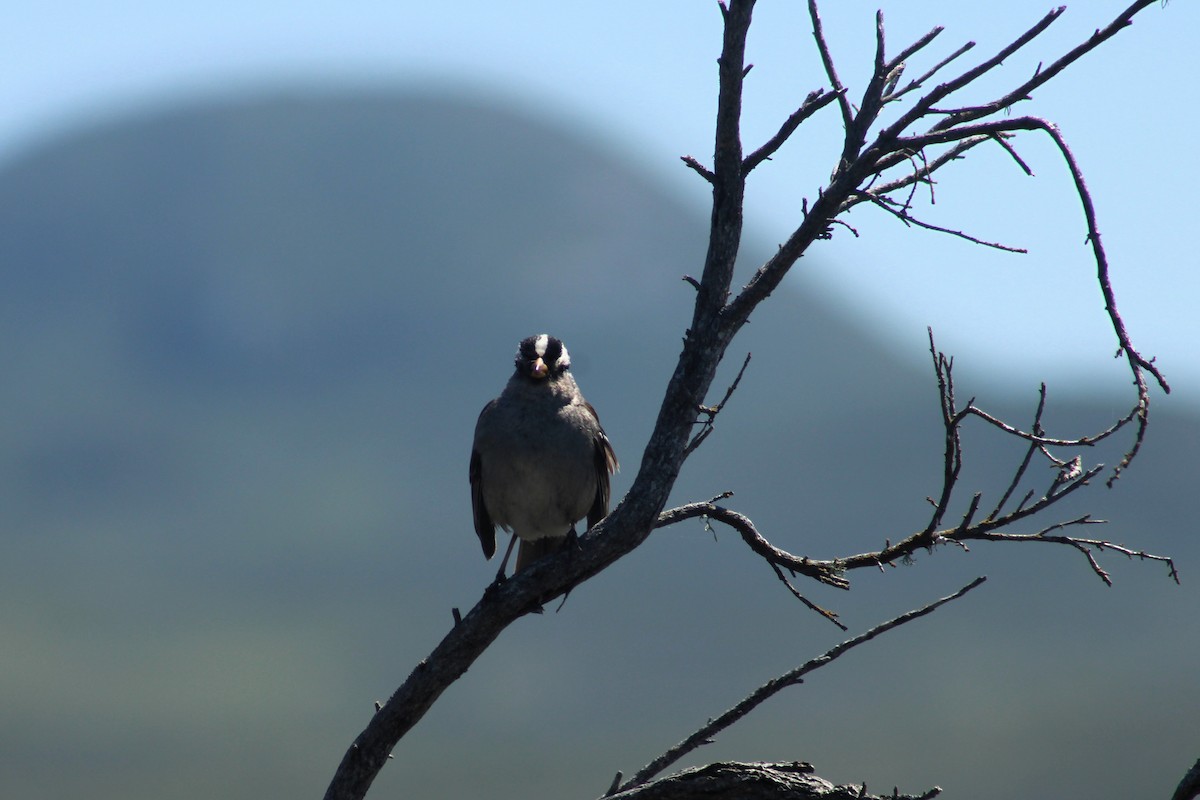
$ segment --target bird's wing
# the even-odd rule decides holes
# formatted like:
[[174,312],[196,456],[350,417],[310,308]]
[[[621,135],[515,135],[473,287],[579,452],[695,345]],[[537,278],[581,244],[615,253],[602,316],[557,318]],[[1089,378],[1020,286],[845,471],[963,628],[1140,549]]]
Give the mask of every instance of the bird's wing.
[[596,421],[596,432],[593,440],[594,448],[594,464],[596,476],[596,496],[587,516],[589,529],[607,515],[610,498],[610,475],[619,470],[619,463],[611,444],[599,421],[597,413],[590,403],[585,402],[584,405]]
[[[494,555],[496,546],[495,527],[485,504],[482,484],[483,480],[481,459],[477,449],[473,447],[469,467],[469,476],[474,524],[475,530],[480,540],[485,557],[489,559]],[[494,400],[486,405],[480,415],[480,422],[494,404]],[[476,433],[478,439],[479,425],[477,422]]]

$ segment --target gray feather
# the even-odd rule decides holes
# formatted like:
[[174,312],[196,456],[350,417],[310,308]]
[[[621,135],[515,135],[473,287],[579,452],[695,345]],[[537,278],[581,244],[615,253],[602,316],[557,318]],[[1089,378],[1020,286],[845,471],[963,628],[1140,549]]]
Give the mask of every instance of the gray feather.
[[517,559],[517,570],[557,548],[579,520],[587,517],[589,528],[607,514],[610,492],[610,474],[617,469],[617,458],[593,408],[586,402],[569,372],[552,370],[546,378],[532,379],[519,367],[499,397],[486,405],[477,421],[470,470],[474,523],[486,557],[495,553],[495,525],[513,533],[523,541]]

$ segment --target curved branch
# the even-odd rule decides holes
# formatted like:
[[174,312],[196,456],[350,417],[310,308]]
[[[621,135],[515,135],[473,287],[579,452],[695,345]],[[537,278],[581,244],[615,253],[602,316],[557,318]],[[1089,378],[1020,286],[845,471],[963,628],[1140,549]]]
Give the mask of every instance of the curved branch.
[[655,527],[659,528],[680,523],[688,519],[703,518],[718,520],[736,530],[752,551],[763,558],[770,564],[787,570],[793,574],[800,574],[839,589],[849,589],[849,583],[843,578],[839,569],[827,562],[817,562],[805,557],[798,557],[776,547],[764,538],[748,517],[719,505],[712,501],[693,503],[667,510],[660,515]]
[[1091,245],[1097,269],[1097,279],[1111,325],[1118,340],[1117,356],[1124,354],[1132,373],[1137,391],[1137,403],[1126,417],[1094,440],[1109,435],[1137,417],[1137,429],[1133,443],[1106,483],[1111,487],[1136,456],[1143,442],[1149,418],[1150,396],[1144,372],[1153,375],[1163,392],[1170,393],[1170,386],[1152,359],[1146,359],[1134,348],[1117,306],[1111,284],[1109,264],[1098,227],[1094,203],[1081,170],[1069,146],[1056,126],[1041,118],[1026,116],[1012,119],[958,126],[948,130],[901,138],[896,145],[908,148],[920,148],[933,144],[942,144],[983,135],[995,136],[1018,130],[1042,131],[1053,141],[1067,165],[1084,212],[1087,229],[1087,240]]

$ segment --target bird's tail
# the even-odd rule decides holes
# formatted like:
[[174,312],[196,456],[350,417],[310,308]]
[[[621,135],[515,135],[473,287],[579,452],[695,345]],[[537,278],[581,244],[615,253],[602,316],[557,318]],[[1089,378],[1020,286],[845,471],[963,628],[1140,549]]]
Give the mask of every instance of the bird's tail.
[[566,537],[545,537],[534,540],[520,540],[514,571],[514,575],[520,572],[527,566],[541,558],[559,550],[566,541]]

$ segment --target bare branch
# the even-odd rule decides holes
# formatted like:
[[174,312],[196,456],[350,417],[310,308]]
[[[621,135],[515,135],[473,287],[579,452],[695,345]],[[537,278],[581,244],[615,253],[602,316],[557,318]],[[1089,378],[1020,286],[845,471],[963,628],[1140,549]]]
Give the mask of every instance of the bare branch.
[[681,161],[711,184],[716,180],[713,172],[704,166],[694,157],[689,155],[681,156]]
[[[914,170],[909,174],[888,183],[872,187],[874,192],[881,195],[918,183],[932,184],[931,176],[941,168],[951,161],[960,159],[966,152],[979,144],[988,141],[990,137],[979,136],[962,139],[932,160],[922,159],[923,166]],[[911,160],[911,153],[907,151],[900,151],[880,160],[879,169],[881,173],[902,162]],[[861,192],[851,192],[839,211],[843,211],[870,199]]]
[[[957,77],[940,85],[919,100],[911,110],[903,115],[882,134],[880,138],[893,139],[899,138],[903,131],[930,112],[942,100],[970,84],[1002,63],[1007,58],[1022,48],[1046,30],[1066,10],[1064,5],[1045,15],[1040,21],[1003,48],[995,55]],[[1009,105],[1026,96],[1026,92],[1019,89],[1005,95],[1002,99],[1007,102],[996,101],[994,111]],[[981,107],[975,114],[965,116],[962,120],[955,118],[946,119],[939,123],[942,127],[948,127],[968,118],[973,119],[985,115]]]
[[644,784],[681,758],[703,745],[711,742],[714,736],[725,730],[783,689],[802,683],[804,676],[832,662],[848,651],[902,625],[929,614],[940,607],[961,597],[985,582],[986,578],[980,577],[952,594],[894,618],[835,646],[821,655],[765,683],[740,702],[709,722],[641,769],[620,788],[622,792]]
[[[1155,0],[1139,0],[1128,7],[1104,28],[1096,30],[1092,36],[1046,67],[1038,69],[1032,77],[996,100],[965,112],[961,115],[948,118],[938,125],[944,128],[988,115],[1029,97],[1032,92],[1052,79],[1069,66],[1131,24],[1134,16],[1142,10],[1154,4]],[[1051,12],[1030,33],[1041,26],[1039,33],[1051,22],[1065,10],[1065,5]]]
[[1200,797],[1200,758],[1195,763],[1184,776],[1172,796],[1171,800],[1194,800],[1194,798]]
[[953,361],[937,350],[933,337],[932,329],[928,328],[929,342],[939,393],[944,430],[943,479],[940,497],[934,504],[934,511],[924,533],[928,537],[937,529],[947,509],[962,466],[962,449],[952,373]]
[[836,785],[813,774],[813,766],[803,762],[767,763],[718,762],[678,772],[610,797],[614,800],[694,800],[701,797],[707,800],[931,800],[942,792],[936,786],[919,795],[902,794],[895,790],[884,795],[868,794],[864,785]]
[[1131,421],[1135,413],[1136,409],[1126,416],[1118,420],[1111,426],[1095,434],[1071,439],[1055,438],[1021,430],[986,412],[976,406],[972,405],[962,411],[977,417],[999,429],[1011,435],[1042,446],[1063,447],[1077,447],[1081,446],[1090,447],[1111,436]]
[[1007,140],[1007,135],[997,133],[990,138],[1001,146],[1011,157],[1018,166],[1024,171],[1026,175],[1031,177],[1035,174],[1031,168],[1017,152],[1013,146]]
[[[917,78],[912,80],[903,88],[889,95],[887,99],[891,101],[922,87],[924,83],[943,68],[970,50],[975,46],[975,42],[969,41],[940,61],[927,71]],[[934,29],[939,33],[943,29],[939,28]]]
[[[1042,542],[1070,546],[1085,554],[1094,572],[1106,583],[1112,585],[1108,573],[1099,567],[1089,548],[1094,548],[1098,551],[1111,550],[1131,558],[1165,563],[1168,567],[1168,576],[1178,583],[1179,577],[1172,558],[1129,548],[1110,541],[1048,534],[1064,527],[1087,524],[1100,524],[1101,521],[1085,517],[1050,525],[1034,534],[1012,534],[997,529],[1041,513],[1064,497],[1084,486],[1103,469],[1101,464],[1083,472],[1075,479],[1065,484],[1060,491],[1049,492],[1033,503],[1027,504],[1032,492],[1011,512],[1000,517],[991,516],[980,522],[932,532],[925,530],[919,531],[896,543],[889,542],[879,551],[860,554],[827,562],[812,560],[812,565],[838,567],[845,571],[866,567],[875,567],[908,559],[920,549],[930,549],[938,543],[962,544],[971,541],[1014,542]],[[972,508],[964,517],[964,523],[969,523],[976,504],[973,500]]]
[[[895,57],[887,63],[886,68],[888,71],[892,71],[898,66],[904,63],[914,55],[928,45],[938,36],[943,32],[944,27],[939,25],[935,27],[912,44],[905,48]],[[890,96],[895,98],[899,94],[894,94]],[[928,74],[924,77],[928,78]]]
[[849,630],[845,625],[838,620],[838,615],[834,612],[817,605],[800,593],[791,582],[783,573],[782,569],[776,564],[772,563],[771,566],[778,579],[782,582],[792,595],[808,608],[816,612],[843,631]]
[[1092,552],[1092,548],[1098,551],[1110,550],[1124,555],[1128,558],[1160,562],[1168,566],[1168,575],[1176,584],[1180,582],[1177,570],[1172,558],[1126,547],[1109,541],[1060,535],[1050,535],[1051,531],[1071,526],[1093,524],[1104,524],[1104,520],[1095,520],[1085,515],[1079,518],[1055,524],[1033,534],[1012,534],[996,531],[979,534],[973,538],[984,541],[1025,542],[1043,542],[1070,546],[1082,553],[1086,558],[1091,568],[1105,584],[1111,586],[1112,581],[1108,573],[1100,567]]
[[976,244],[999,250],[1020,254],[1028,254],[1027,249],[981,239],[961,231],[929,223],[915,217],[906,210],[908,203],[902,204],[896,202],[885,196],[869,191],[861,191],[854,194],[869,200],[881,208],[910,226],[914,225],[921,228],[954,236]]
[[1139,401],[1136,411],[1138,421],[1135,441],[1107,482],[1109,488],[1118,479],[1122,471],[1130,464],[1142,445],[1148,423],[1150,396],[1142,370],[1153,375],[1164,393],[1170,393],[1170,388],[1165,379],[1153,362],[1142,357],[1133,347],[1123,321],[1117,309],[1115,295],[1111,286],[1109,265],[1097,225],[1093,200],[1073,154],[1056,126],[1048,125],[1044,129],[1057,145],[1068,165],[1077,188],[1077,192],[1084,209],[1088,230],[1088,239],[1092,246],[1098,270],[1098,278],[1106,309],[1119,342],[1118,355],[1124,351],[1137,386]]
[[[864,108],[856,117],[847,102],[841,103],[847,131],[843,155],[831,181],[804,216],[803,221],[772,258],[762,265],[722,315],[726,330],[731,334],[746,320],[756,304],[769,295],[811,243],[825,237],[839,214],[858,202],[869,201],[896,214],[884,198],[889,190],[931,180],[934,172],[986,137],[998,141],[1026,173],[1033,172],[1004,138],[1016,130],[1043,130],[1054,139],[1069,166],[1089,220],[1089,239],[1097,256],[1098,278],[1118,340],[1119,352],[1126,354],[1139,396],[1128,420],[1117,423],[1116,430],[1135,418],[1138,423],[1133,444],[1114,472],[1110,484],[1139,452],[1149,413],[1149,397],[1143,372],[1150,372],[1166,392],[1169,388],[1153,363],[1134,350],[1112,299],[1107,263],[1094,221],[1094,212],[1082,176],[1062,137],[1045,121],[1028,117],[971,124],[962,124],[1021,100],[1030,89],[1046,82],[1045,70],[990,104],[952,112],[923,134],[904,136],[906,130],[933,110],[939,103],[999,65],[1006,58],[1032,41],[1063,13],[1057,8],[988,60],[931,90],[909,111],[879,133],[874,144],[861,152],[855,136],[869,126],[877,109]],[[861,187],[889,168],[932,145],[950,145],[950,151],[872,193],[864,194]],[[1131,16],[1150,3],[1140,1],[1129,8],[1107,27],[1052,64],[1055,74],[1129,23]],[[818,48],[835,91],[843,90],[825,39],[815,1],[808,3]],[[1008,247],[914,218],[906,209],[898,215],[906,222],[955,235],[986,246]],[[877,18],[876,74],[872,78],[872,86],[882,87],[887,79],[882,70],[895,64],[881,59],[883,40],[881,19]],[[870,90],[864,96],[864,105],[870,105],[875,97]]]
[[903,145],[910,148],[953,141],[982,134],[995,135],[1016,130],[1037,130],[1046,133],[1055,144],[1067,165],[1084,211],[1087,228],[1087,241],[1091,244],[1097,267],[1097,278],[1105,303],[1105,307],[1118,342],[1117,356],[1124,354],[1134,377],[1138,400],[1130,414],[1103,435],[1114,432],[1132,419],[1137,418],[1136,438],[1108,481],[1110,487],[1138,453],[1143,442],[1149,415],[1150,397],[1144,373],[1151,373],[1164,393],[1170,393],[1170,387],[1152,359],[1146,359],[1135,350],[1116,306],[1115,294],[1112,290],[1108,260],[1097,225],[1094,203],[1083,176],[1072,152],[1056,126],[1042,119],[1034,117],[1021,117],[1013,119],[958,126],[950,130],[903,138]]
[[[1101,463],[1085,470],[1079,455],[1067,460],[1054,458],[1045,450],[1046,446],[1077,448],[1090,446],[1111,433],[1111,429],[1096,436],[1070,440],[1046,438],[1041,426],[1046,400],[1045,385],[1041,387],[1031,434],[1021,431],[977,409],[972,399],[963,410],[957,407],[953,377],[953,361],[937,350],[930,330],[930,349],[938,386],[944,430],[943,480],[938,500],[929,499],[934,508],[929,525],[894,544],[889,540],[881,550],[829,561],[810,560],[808,564],[832,566],[846,572],[857,568],[887,564],[908,559],[920,549],[930,550],[939,543],[963,544],[970,541],[1019,542],[1039,541],[1069,546],[1084,554],[1092,570],[1106,583],[1111,584],[1111,578],[1095,559],[1093,551],[1110,550],[1140,559],[1167,563],[1171,579],[1179,579],[1172,559],[1128,548],[1110,541],[1088,539],[1051,533],[1069,527],[1100,523],[1087,515],[1067,521],[1051,524],[1032,534],[1017,534],[1000,530],[1039,514],[1088,484],[1104,467]],[[957,488],[963,462],[960,428],[972,416],[984,419],[1005,434],[1029,442],[1026,453],[996,506],[982,521],[974,521],[983,495],[974,494],[959,524],[955,528],[938,529]],[[1036,501],[1032,489],[1013,510],[1004,514],[1003,509],[1026,474],[1033,455],[1040,450],[1059,471],[1050,485]]]
[[787,118],[777,133],[745,159],[743,163],[743,174],[748,174],[757,166],[776,152],[799,127],[806,120],[818,111],[837,99],[837,92],[826,93],[823,89],[810,92],[800,107]]
[[713,501],[693,503],[663,511],[654,527],[661,528],[694,518],[703,517],[720,521],[736,529],[751,550],[766,560],[770,565],[780,567],[794,574],[801,574],[833,587],[843,589],[849,588],[849,584],[841,575],[840,570],[823,561],[820,565],[808,558],[795,556],[774,546],[763,537],[750,519],[739,513],[719,505]]
[[827,41],[825,40],[823,28],[816,0],[808,0],[809,13],[813,28],[813,34],[821,59],[834,94],[838,99],[842,115],[844,127],[849,130],[853,123],[854,114],[846,94],[845,87],[839,79]]
[[697,449],[715,428],[715,420],[717,416],[723,409],[738,387],[751,359],[751,354],[748,352],[734,380],[728,388],[722,400],[714,406],[701,405],[698,410],[701,414],[706,415],[706,419],[696,421],[703,426],[689,442],[684,450],[684,459]]
[[[1037,442],[1031,442],[1022,461],[1014,472],[1011,482],[993,509],[987,516],[988,520],[996,518],[1001,512],[1024,476],[1033,456],[1039,446]],[[1040,436],[1043,432],[1041,426],[1041,421],[1044,413],[1046,400],[1046,385],[1043,381],[1040,385],[1039,394],[1039,400],[1032,427],[1034,434]]]

